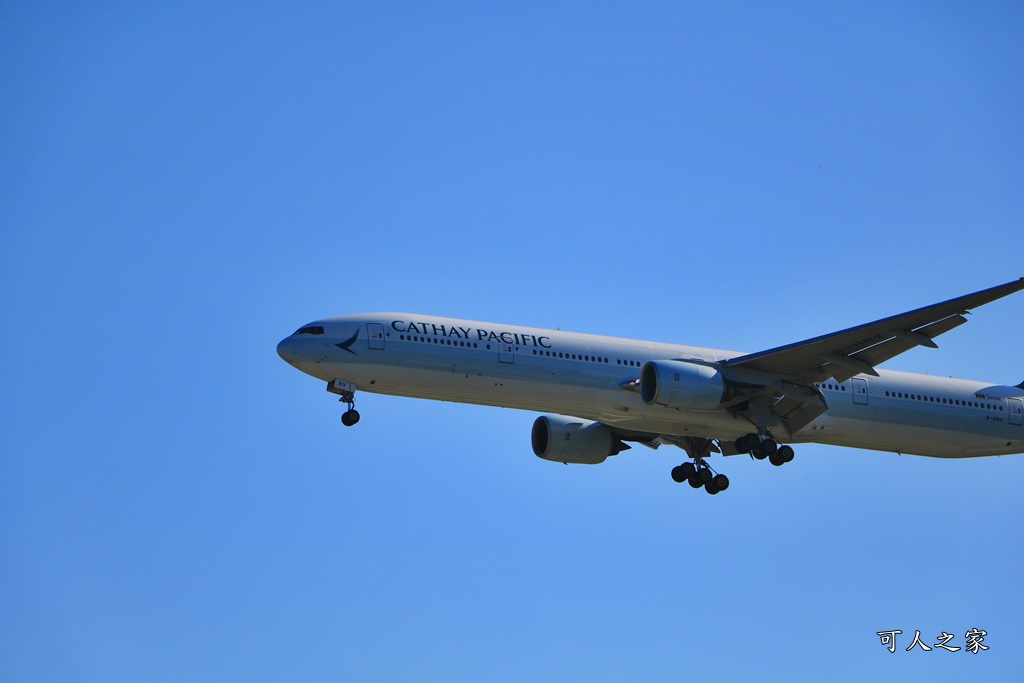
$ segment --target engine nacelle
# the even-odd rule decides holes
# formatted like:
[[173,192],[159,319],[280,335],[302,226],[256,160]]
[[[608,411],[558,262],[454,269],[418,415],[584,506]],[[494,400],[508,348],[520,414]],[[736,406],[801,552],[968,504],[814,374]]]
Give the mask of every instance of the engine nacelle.
[[557,462],[577,464],[601,464],[609,455],[614,455],[630,447],[614,436],[610,428],[604,424],[579,418],[556,415],[546,415],[537,418],[532,429],[531,440],[534,453],[540,458]]
[[650,361],[642,367],[640,381],[640,395],[645,404],[663,406],[683,410],[708,411],[716,409],[721,403],[726,391],[726,384],[724,378],[715,368],[682,361]]

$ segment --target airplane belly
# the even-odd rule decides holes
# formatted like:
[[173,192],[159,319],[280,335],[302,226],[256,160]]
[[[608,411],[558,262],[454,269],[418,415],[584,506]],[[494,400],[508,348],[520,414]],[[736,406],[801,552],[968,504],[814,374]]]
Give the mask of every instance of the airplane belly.
[[817,440],[826,444],[938,458],[964,458],[1016,453],[1020,451],[1024,438],[1012,439],[977,427],[947,422],[943,427],[938,424],[908,424],[896,422],[867,421],[837,418],[835,433]]
[[711,412],[687,412],[656,406],[645,406],[638,393],[624,390],[612,383],[586,385],[560,377],[534,376],[528,379],[468,372],[453,366],[446,371],[385,365],[345,365],[329,368],[336,376],[356,383],[360,391],[424,399],[446,401],[569,415],[600,421],[621,430],[662,434],[735,438],[749,431],[749,425],[721,411]]
[[367,392],[443,401],[467,403],[548,412],[565,412],[576,415],[594,412],[599,409],[600,398],[595,398],[595,392],[570,384],[492,375],[453,364],[445,370],[385,365],[343,365],[334,367],[331,371],[357,384],[359,389]]

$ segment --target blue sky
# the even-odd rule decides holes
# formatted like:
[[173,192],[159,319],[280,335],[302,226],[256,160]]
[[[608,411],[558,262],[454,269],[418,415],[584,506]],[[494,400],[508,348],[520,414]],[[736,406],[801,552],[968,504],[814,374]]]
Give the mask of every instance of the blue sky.
[[[534,458],[528,441],[533,414],[363,394],[358,428],[341,427],[340,407],[319,383],[279,361],[275,343],[308,320],[357,311],[406,310],[755,352],[1024,277],[1024,47],[1019,4],[904,3],[679,4],[675,3],[417,3],[401,4],[4,3],[0,8],[0,299],[2,306],[0,424],[0,679],[44,681],[400,680],[444,681],[752,679],[1016,680],[1023,667],[1021,457],[944,461],[819,446],[800,446],[795,462],[780,469],[739,457],[715,463],[733,482],[715,499],[670,481],[680,451],[635,449],[597,467],[563,467]],[[886,367],[1014,384],[1024,380],[1020,341],[1024,294],[986,306],[932,350],[916,349]],[[961,647],[970,628],[986,629],[986,653],[903,652],[918,628],[930,646],[946,630]],[[902,629],[894,655],[874,633]]]

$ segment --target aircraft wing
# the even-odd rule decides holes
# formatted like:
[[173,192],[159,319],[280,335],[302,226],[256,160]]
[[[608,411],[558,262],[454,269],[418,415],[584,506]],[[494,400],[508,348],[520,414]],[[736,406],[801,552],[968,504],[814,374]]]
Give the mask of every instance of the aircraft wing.
[[966,322],[965,316],[970,310],[1024,289],[1024,278],[943,302],[815,338],[765,351],[729,359],[719,365],[724,368],[739,368],[787,378],[799,384],[820,382],[831,377],[838,382],[843,382],[858,374],[878,375],[874,367],[916,346],[937,347],[934,338]]

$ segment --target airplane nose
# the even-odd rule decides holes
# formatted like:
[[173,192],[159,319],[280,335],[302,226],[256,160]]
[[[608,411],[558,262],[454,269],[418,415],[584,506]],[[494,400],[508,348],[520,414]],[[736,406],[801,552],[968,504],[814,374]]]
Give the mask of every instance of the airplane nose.
[[295,343],[294,338],[288,337],[281,341],[277,346],[277,352],[281,358],[292,365],[295,357]]

